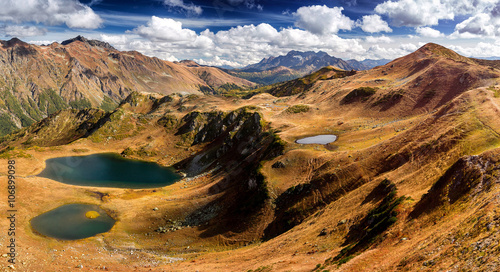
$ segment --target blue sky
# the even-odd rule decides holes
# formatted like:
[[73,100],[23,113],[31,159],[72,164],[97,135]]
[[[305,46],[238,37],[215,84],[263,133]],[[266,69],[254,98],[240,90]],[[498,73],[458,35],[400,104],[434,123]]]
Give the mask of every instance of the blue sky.
[[334,56],[346,59],[365,59],[396,58],[412,52],[427,42],[439,43],[467,56],[480,57],[500,57],[500,0],[380,0],[376,1],[362,0],[321,0],[317,1],[213,0],[205,1],[171,0],[0,0],[0,39],[20,38],[26,41],[38,44],[56,43],[79,35],[108,42],[120,50],[135,50],[147,55],[171,61],[189,59],[208,65],[227,65],[239,67],[260,61],[264,57],[286,54],[289,50],[310,51],[324,51]]

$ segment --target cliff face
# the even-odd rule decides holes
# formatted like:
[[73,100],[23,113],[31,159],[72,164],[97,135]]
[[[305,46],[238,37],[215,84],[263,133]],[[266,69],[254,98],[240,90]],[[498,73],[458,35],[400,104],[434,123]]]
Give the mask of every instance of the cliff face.
[[0,41],[0,97],[4,102],[0,104],[0,119],[4,128],[2,134],[8,133],[18,128],[29,125],[59,110],[69,108],[79,109],[97,107],[107,110],[113,109],[123,99],[133,91],[144,92],[155,92],[165,94],[176,93],[188,93],[201,94],[200,90],[211,89],[227,84],[244,87],[251,86],[253,83],[229,76],[217,68],[203,67],[211,75],[208,81],[197,71],[183,65],[148,57],[136,52],[120,52],[108,44],[103,42],[78,37],[59,44],[55,43],[47,46],[38,46],[25,43],[17,39],[6,41]]

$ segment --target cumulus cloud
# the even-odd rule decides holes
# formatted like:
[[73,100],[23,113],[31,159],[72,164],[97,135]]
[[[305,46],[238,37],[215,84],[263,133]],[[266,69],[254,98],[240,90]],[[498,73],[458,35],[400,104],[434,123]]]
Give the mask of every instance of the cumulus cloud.
[[376,44],[369,47],[366,53],[366,56],[369,56],[370,59],[394,59],[394,58],[403,56],[411,53],[415,51],[417,47],[416,45],[410,44],[403,44],[398,47],[387,47]]
[[202,65],[213,66],[220,66],[218,67],[225,66],[238,67],[242,65],[236,62],[224,59],[219,58],[221,57],[216,56],[211,60],[207,60],[209,61],[202,59],[194,59],[194,61]]
[[207,29],[198,34],[190,29],[183,28],[181,22],[168,18],[161,18],[153,16],[149,22],[130,31],[123,35],[101,35],[101,39],[111,44],[120,50],[136,50],[144,54],[170,60],[175,59],[195,59],[202,64],[211,65],[229,65],[235,67],[239,67],[260,61],[261,59],[270,55],[285,54],[291,50],[312,51],[322,50],[332,55],[349,58],[357,57],[365,52],[358,39],[345,39],[333,34],[326,35],[316,34],[306,30],[291,27],[278,30],[269,24],[263,23],[256,25],[251,24],[233,27],[227,30],[213,32]]
[[98,28],[102,25],[103,21],[89,6],[83,4],[76,0],[4,0],[0,12],[0,21],[17,23],[30,22],[42,23],[49,25],[58,25],[65,24],[71,28],[80,28],[93,29]]
[[380,14],[386,14],[392,19],[391,24],[395,26],[406,26],[415,27],[429,25],[437,25],[439,20],[444,19],[454,19],[454,12],[448,8],[441,0],[435,1],[437,0],[400,0],[398,1],[387,1],[376,6],[375,11]]
[[188,12],[188,13],[192,13],[198,15],[200,15],[203,11],[203,9],[199,6],[195,5],[192,3],[187,4],[182,0],[164,0],[164,4],[168,6],[176,8],[180,8]]
[[496,17],[492,14],[480,13],[467,19],[460,23],[455,26],[455,32],[450,36],[453,38],[466,38],[489,37],[494,37],[500,35],[500,17]]
[[389,26],[388,23],[383,20],[380,16],[375,14],[376,15],[367,15],[362,17],[362,20],[358,21],[357,24],[365,32],[373,33],[382,32],[392,32],[392,30]]
[[322,6],[318,5],[308,6],[300,7],[296,12],[292,14],[296,19],[295,26],[302,28],[314,34],[336,34],[340,30],[351,30],[354,26],[354,21],[342,14],[343,7],[336,7],[330,8],[325,5]]
[[365,39],[366,42],[374,44],[377,43],[390,43],[395,42],[390,37],[384,36],[375,37],[373,36],[367,36]]
[[4,26],[0,27],[0,34],[11,37],[23,37],[40,36],[44,35],[47,31],[46,29],[33,26],[10,25],[9,25]]
[[430,27],[417,27],[416,29],[416,33],[423,37],[436,38],[445,36],[444,35],[444,34],[437,30]]
[[473,45],[475,46],[461,46],[453,45],[447,46],[451,49],[462,55],[470,57],[500,57],[500,43],[496,42],[497,43],[478,42],[480,43]]
[[391,18],[391,24],[395,26],[406,26],[413,27],[439,25],[438,24],[440,20],[453,20],[460,15],[470,15],[474,16],[480,13],[489,13],[496,9],[495,5],[498,5],[499,0],[476,0],[472,1],[468,0],[398,0],[394,1],[390,0],[376,6],[375,11],[380,14],[385,14]]
[[182,28],[182,23],[169,18],[162,18],[153,16],[146,26],[142,25],[131,31],[131,32],[139,35],[145,38],[156,41],[178,42],[183,41],[194,41],[197,36],[195,32],[189,29]]

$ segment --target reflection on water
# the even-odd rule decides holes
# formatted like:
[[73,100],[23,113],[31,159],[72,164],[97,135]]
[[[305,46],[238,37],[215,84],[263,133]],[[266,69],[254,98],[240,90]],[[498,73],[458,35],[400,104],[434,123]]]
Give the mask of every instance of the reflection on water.
[[[76,204],[67,204],[42,214],[36,217],[31,220],[31,226],[36,232],[42,235],[64,240],[74,240],[81,239],[93,236],[97,234],[109,231],[113,226],[115,222],[107,213],[96,205]],[[88,218],[85,214],[91,211],[97,212],[99,216],[92,218]]]
[[163,167],[155,163],[126,159],[117,154],[110,153],[85,156],[76,156],[55,158],[46,160],[46,167],[38,176],[52,179],[64,183],[74,185],[100,187],[129,188],[154,188],[169,185],[179,180],[180,176],[174,172],[171,168]]

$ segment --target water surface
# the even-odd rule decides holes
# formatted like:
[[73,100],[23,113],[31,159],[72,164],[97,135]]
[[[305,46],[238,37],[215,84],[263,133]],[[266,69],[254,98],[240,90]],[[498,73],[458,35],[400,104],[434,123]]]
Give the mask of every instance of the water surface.
[[308,137],[297,140],[296,139],[296,143],[303,144],[321,144],[325,145],[334,142],[337,138],[337,136],[335,135],[318,135],[316,136]]
[[46,160],[46,167],[38,176],[52,179],[64,183],[74,185],[100,187],[129,188],[135,189],[144,188],[154,188],[166,186],[172,184],[180,179],[180,176],[174,172],[172,168],[163,167],[155,163],[126,159],[115,153],[106,153],[84,156],[75,156],[54,158]]
[[[42,214],[36,217],[31,220],[31,225],[34,230],[40,234],[51,237],[64,240],[74,240],[81,239],[93,236],[97,234],[109,231],[113,226],[115,222],[107,213],[96,205],[78,204],[67,204]],[[85,216],[85,214],[90,211],[95,211],[99,213],[97,217],[92,219]]]

